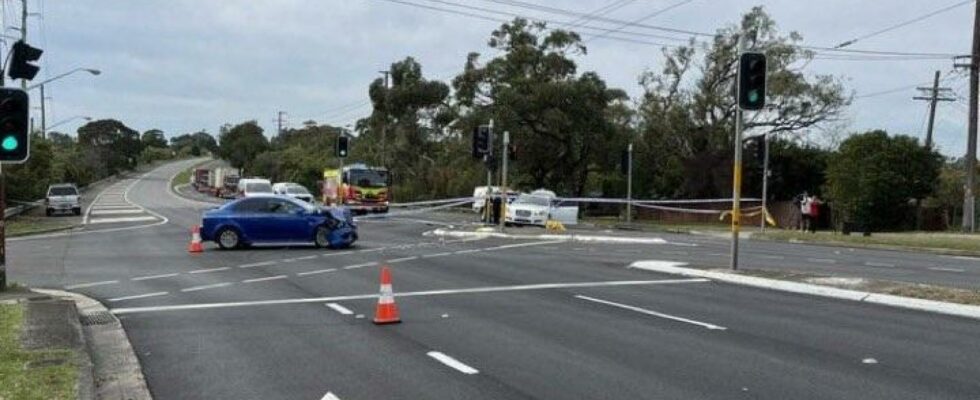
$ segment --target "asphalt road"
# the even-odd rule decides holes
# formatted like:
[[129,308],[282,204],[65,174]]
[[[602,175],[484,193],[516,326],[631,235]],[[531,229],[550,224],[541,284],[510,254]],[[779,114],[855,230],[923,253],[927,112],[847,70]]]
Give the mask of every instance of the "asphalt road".
[[[687,279],[625,268],[636,260],[683,260],[699,266],[724,265],[724,240],[684,235],[661,235],[666,245],[603,245],[527,240],[443,240],[422,234],[434,228],[413,218],[361,222],[361,240],[354,249],[270,248],[223,252],[211,246],[197,256],[186,253],[190,226],[199,222],[200,211],[213,206],[178,198],[169,191],[168,179],[191,161],[161,167],[136,181],[122,194],[134,204],[161,217],[161,221],[10,242],[9,257],[10,279],[32,285],[65,288],[95,297],[117,312],[138,354],[153,395],[159,399],[716,399],[980,399],[980,321]],[[749,242],[743,264],[859,272],[976,285],[979,261],[941,258],[929,255],[788,244]],[[381,264],[391,266],[403,324],[378,326],[371,323]],[[964,269],[948,279],[930,265]],[[891,267],[869,266],[868,262],[895,265]]]

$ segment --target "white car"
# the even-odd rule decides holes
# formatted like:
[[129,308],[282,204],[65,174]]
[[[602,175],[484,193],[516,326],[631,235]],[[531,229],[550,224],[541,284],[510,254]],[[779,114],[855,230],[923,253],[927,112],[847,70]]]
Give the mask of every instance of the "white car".
[[521,194],[510,204],[506,208],[505,223],[516,225],[537,225],[544,226],[550,217],[552,206],[553,196],[542,195],[538,194]]
[[275,183],[272,187],[274,193],[278,195],[282,195],[302,200],[308,203],[314,203],[314,197],[310,192],[310,191],[303,186],[296,183],[288,182],[281,182],[279,183]]
[[270,181],[266,179],[256,178],[244,178],[239,180],[238,185],[238,189],[239,197],[252,197],[258,195],[270,195],[274,194]]
[[81,208],[79,198],[79,193],[77,187],[73,184],[68,183],[50,185],[46,194],[45,201],[45,210],[47,216],[51,216],[57,212],[69,212],[77,215],[81,215]]

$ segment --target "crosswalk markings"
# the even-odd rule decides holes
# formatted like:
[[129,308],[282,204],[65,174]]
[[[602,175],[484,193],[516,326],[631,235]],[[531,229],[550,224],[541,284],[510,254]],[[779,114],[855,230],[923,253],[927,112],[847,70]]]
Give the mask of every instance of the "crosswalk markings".
[[159,218],[141,207],[131,202],[127,199],[127,189],[133,182],[133,180],[124,180],[107,189],[100,194],[89,207],[86,214],[85,223],[90,224],[100,224],[125,223],[155,221],[159,220]]
[[104,209],[100,208],[94,210],[89,214],[94,215],[108,215],[131,214],[138,214],[143,213],[143,209]]
[[157,218],[152,216],[141,216],[139,217],[129,217],[107,218],[102,218],[90,219],[89,223],[92,224],[115,223],[131,222],[150,221],[157,220]]

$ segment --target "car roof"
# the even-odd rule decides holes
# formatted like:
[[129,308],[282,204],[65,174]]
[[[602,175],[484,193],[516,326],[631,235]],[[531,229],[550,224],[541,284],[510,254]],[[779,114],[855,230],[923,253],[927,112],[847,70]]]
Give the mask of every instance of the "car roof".
[[69,183],[56,183],[58,184],[53,184],[49,185],[49,189],[52,188],[59,188],[68,187],[75,188],[76,186],[75,184]]

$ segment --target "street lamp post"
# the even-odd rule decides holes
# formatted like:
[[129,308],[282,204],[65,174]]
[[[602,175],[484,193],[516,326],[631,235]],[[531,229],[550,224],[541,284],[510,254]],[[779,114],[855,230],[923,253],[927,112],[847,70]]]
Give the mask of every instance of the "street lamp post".
[[83,119],[86,121],[91,121],[92,119],[91,117],[87,116],[79,115],[77,115],[60,121],[53,124],[44,131],[43,132],[45,133],[57,127],[77,119]]
[[101,70],[90,68],[83,68],[79,67],[40,82],[36,84],[26,87],[26,90],[30,90],[35,88],[39,88],[41,97],[41,133],[42,139],[45,135],[47,130],[46,123],[45,101],[44,90],[44,85],[72,74],[78,72],[84,71],[96,76],[101,74]]

